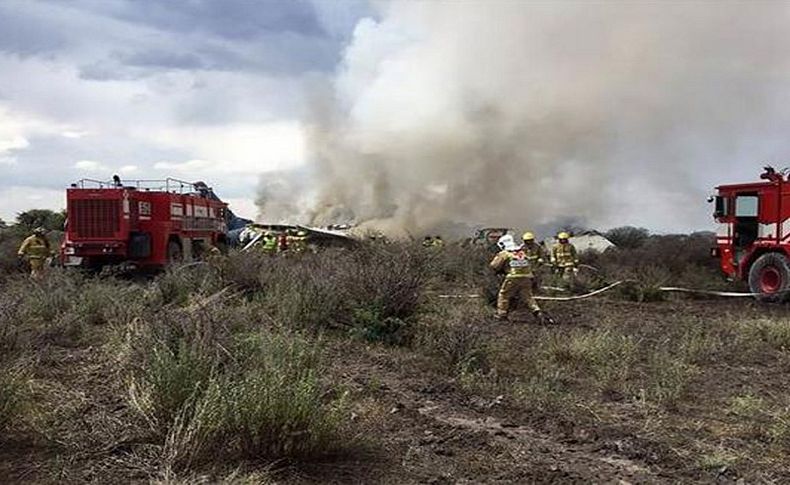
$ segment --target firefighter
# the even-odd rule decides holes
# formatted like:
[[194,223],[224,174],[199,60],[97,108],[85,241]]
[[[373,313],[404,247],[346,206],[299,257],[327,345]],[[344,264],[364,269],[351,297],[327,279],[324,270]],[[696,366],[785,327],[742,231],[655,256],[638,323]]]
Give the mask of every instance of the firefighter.
[[441,236],[437,234],[433,239],[431,243],[431,246],[435,248],[443,248],[445,244]]
[[296,253],[304,253],[307,249],[307,232],[303,230],[299,230],[293,238],[290,244],[291,249]]
[[557,243],[552,247],[551,254],[551,264],[555,270],[561,277],[568,289],[573,290],[576,288],[576,274],[579,262],[576,249],[569,241],[570,235],[566,232],[560,232],[557,236]]
[[52,253],[50,243],[46,236],[46,230],[42,227],[38,227],[33,230],[33,234],[23,241],[18,251],[18,256],[27,260],[31,270],[31,277],[38,279],[43,275],[46,260]]
[[533,271],[532,288],[533,292],[538,292],[541,286],[542,274],[542,270],[547,260],[544,247],[537,243],[536,242],[534,234],[528,231],[522,235],[523,246],[522,247],[525,254],[531,265]]
[[526,304],[537,320],[542,323],[554,323],[553,319],[542,310],[533,297],[532,286],[533,270],[525,252],[522,247],[516,245],[511,235],[504,235],[496,242],[500,251],[490,263],[490,267],[499,273],[505,273],[505,278],[500,288],[497,299],[497,308],[495,317],[500,320],[507,320],[511,301],[518,294],[522,303]]
[[431,236],[425,236],[422,242],[422,247],[425,248],[429,248],[433,247],[433,242]]
[[277,239],[274,234],[270,231],[266,231],[262,239],[262,246],[261,248],[264,253],[272,255],[277,252]]
[[287,252],[289,249],[289,236],[287,232],[288,231],[284,231],[279,234],[277,238],[277,252]]
[[223,255],[221,250],[214,244],[208,242],[208,246],[206,250],[206,254],[208,258],[215,258],[220,257]]

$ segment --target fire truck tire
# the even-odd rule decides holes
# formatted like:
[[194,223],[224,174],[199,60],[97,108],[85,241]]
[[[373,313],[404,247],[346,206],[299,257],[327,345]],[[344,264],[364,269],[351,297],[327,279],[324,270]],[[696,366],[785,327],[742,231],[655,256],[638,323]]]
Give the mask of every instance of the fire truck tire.
[[752,265],[749,271],[749,284],[751,292],[756,294],[756,298],[760,301],[773,303],[787,300],[790,296],[790,260],[783,254],[774,252],[765,254],[759,257]]
[[177,241],[172,240],[168,242],[167,249],[167,259],[168,263],[173,263],[182,261],[183,257],[182,249],[180,245]]

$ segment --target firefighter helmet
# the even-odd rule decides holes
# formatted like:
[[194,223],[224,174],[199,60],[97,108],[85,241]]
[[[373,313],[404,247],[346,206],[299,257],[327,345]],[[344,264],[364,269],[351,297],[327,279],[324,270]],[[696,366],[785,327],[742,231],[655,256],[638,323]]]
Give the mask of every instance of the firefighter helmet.
[[522,239],[524,242],[533,241],[535,240],[535,237],[533,233],[528,231],[522,235]]
[[568,240],[570,237],[569,233],[565,232],[561,232],[557,235],[557,239],[560,240]]
[[515,243],[512,235],[507,234],[499,238],[497,242],[497,246],[502,250],[507,251],[511,251],[516,249],[519,247]]

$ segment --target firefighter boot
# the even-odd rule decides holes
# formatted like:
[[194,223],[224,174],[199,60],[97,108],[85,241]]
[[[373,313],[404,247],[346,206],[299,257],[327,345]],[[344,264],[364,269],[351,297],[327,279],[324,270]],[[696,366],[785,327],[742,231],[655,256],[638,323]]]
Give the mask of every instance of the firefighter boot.
[[542,310],[536,310],[532,312],[534,316],[538,322],[543,325],[555,325],[557,322],[546,312]]

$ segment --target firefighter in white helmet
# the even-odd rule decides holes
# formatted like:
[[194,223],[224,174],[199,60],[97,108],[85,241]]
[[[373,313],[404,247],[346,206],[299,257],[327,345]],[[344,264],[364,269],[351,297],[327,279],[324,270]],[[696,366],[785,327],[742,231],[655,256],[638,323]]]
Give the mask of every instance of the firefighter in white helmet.
[[551,254],[551,263],[566,285],[570,290],[574,290],[576,286],[576,274],[579,262],[576,248],[569,242],[570,236],[567,232],[560,232],[557,236],[557,243],[552,247]]
[[30,266],[31,272],[31,277],[37,279],[43,275],[46,259],[51,256],[52,252],[50,243],[46,236],[46,230],[42,227],[38,227],[33,230],[33,234],[23,241],[18,251],[18,256],[26,260]]
[[540,322],[554,323],[552,319],[541,309],[533,297],[532,288],[533,269],[522,247],[517,245],[511,235],[503,235],[497,242],[500,251],[490,263],[491,268],[498,272],[505,272],[505,277],[498,294],[497,302],[496,319],[506,320],[508,316],[512,299],[518,295],[522,303],[526,305]]

